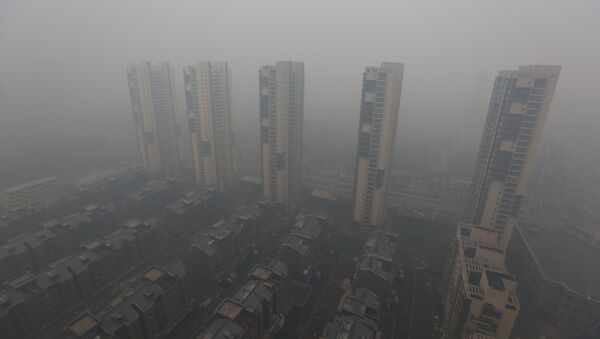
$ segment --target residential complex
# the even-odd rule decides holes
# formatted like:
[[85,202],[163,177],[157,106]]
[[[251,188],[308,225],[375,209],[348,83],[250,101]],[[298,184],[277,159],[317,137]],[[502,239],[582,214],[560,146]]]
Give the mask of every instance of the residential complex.
[[[591,268],[597,248],[582,249],[562,236],[560,227],[542,227],[524,212],[517,226],[517,217],[560,72],[560,66],[521,66],[517,71],[501,71],[496,78],[472,183],[447,175],[445,154],[433,152],[430,161],[443,175],[433,176],[392,169],[404,69],[402,63],[386,63],[364,69],[355,176],[307,165],[306,186],[313,192],[305,197],[302,180],[302,150],[304,70],[303,62],[280,61],[259,69],[260,151],[248,152],[256,159],[235,185],[231,125],[231,75],[227,62],[201,62],[182,69],[190,130],[193,165],[180,170],[172,78],[168,63],[141,63],[127,69],[142,164],[95,172],[78,181],[77,190],[66,198],[62,182],[54,176],[4,190],[1,197],[11,212],[0,216],[0,320],[0,338],[162,338],[166,337],[251,339],[299,336],[321,338],[391,338],[405,336],[448,339],[504,339],[546,335],[547,326],[564,338],[590,337],[600,324],[598,276]],[[540,171],[550,180],[538,179],[548,203],[557,200],[564,175],[565,157],[558,158]],[[454,229],[443,224],[459,217],[464,197],[468,198],[463,218]],[[349,222],[351,203],[353,222]],[[517,322],[522,307],[524,316]]]
[[179,321],[187,314],[189,306],[189,298],[183,286],[186,275],[184,265],[179,262],[175,262],[166,268],[154,266],[147,269],[141,276],[137,277],[135,284],[113,299],[106,306],[104,311],[94,314],[86,312],[80,315],[72,322],[67,325],[65,329],[64,337],[71,339],[82,338],[120,338],[124,337],[135,338],[149,337],[158,338],[165,337],[175,325]]
[[260,90],[259,95],[260,127],[262,162],[262,179],[264,196],[271,201],[283,204],[287,208],[299,205],[301,191],[302,161],[302,140],[304,97],[304,62],[279,61],[272,65],[261,66],[259,73],[259,82]]
[[385,214],[389,175],[391,170],[398,117],[403,76],[404,65],[400,63],[384,63],[379,67],[367,67],[363,75],[363,79],[356,165],[354,200],[354,221],[367,225],[378,225],[384,220]]
[[184,76],[187,110],[189,121],[192,155],[196,183],[221,191],[232,184],[233,180],[232,138],[231,127],[231,79],[229,67],[226,62],[203,62],[184,68]]
[[517,216],[534,163],[534,158],[553,97],[560,71],[560,66],[534,65],[530,66],[521,66],[516,71],[500,71],[495,81],[487,117],[463,220],[468,223],[493,229],[499,232],[499,243],[501,248],[506,249],[511,236],[511,232],[517,221]]
[[56,177],[46,177],[37,180],[4,189],[0,193],[2,205],[6,211],[15,210],[22,208],[33,207],[48,207],[56,203],[64,197],[65,189],[63,181]]
[[149,172],[162,173],[170,177],[177,177],[179,170],[178,134],[175,121],[175,103],[172,79],[172,72],[169,64],[165,62],[152,63],[148,62],[143,62],[136,65],[132,65],[127,68],[127,73],[137,141],[142,164]]

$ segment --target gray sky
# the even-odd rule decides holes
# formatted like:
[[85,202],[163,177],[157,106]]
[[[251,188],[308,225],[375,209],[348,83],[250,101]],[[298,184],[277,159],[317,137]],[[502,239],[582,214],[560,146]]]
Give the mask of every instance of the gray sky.
[[546,132],[572,148],[595,152],[594,157],[600,158],[600,19],[600,0],[509,0],[320,1],[312,0],[295,1],[273,0],[268,1],[90,0],[0,0],[0,156],[12,162],[20,159],[13,156],[24,149],[37,149],[39,143],[52,143],[52,137],[100,140],[124,151],[133,149],[133,128],[125,72],[126,65],[144,60],[169,61],[178,66],[201,60],[223,60],[229,62],[232,70],[235,117],[234,128],[238,133],[257,125],[257,66],[281,59],[304,60],[306,69],[305,115],[310,124],[334,127],[332,132],[354,140],[358,118],[362,70],[367,65],[377,65],[382,61],[398,61],[406,64],[400,122],[399,138],[415,135],[434,135],[443,131],[455,133],[482,128],[494,76],[499,69],[513,69],[522,64],[559,64],[563,67]]

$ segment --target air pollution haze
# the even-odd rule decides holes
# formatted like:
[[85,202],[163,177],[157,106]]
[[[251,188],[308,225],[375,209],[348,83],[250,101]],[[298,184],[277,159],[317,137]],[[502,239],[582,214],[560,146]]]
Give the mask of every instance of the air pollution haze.
[[295,0],[52,0],[0,0],[0,339],[222,338],[235,339],[507,339],[511,338],[600,339],[600,89],[600,0]]
[[[600,85],[599,5],[597,1],[414,1],[109,1],[8,1],[0,4],[0,149],[2,182],[8,183],[42,175],[49,170],[72,174],[136,156],[132,119],[124,68],[141,60],[171,62],[181,78],[179,67],[204,60],[228,60],[232,71],[233,93],[233,128],[238,140],[257,140],[258,99],[256,90],[258,66],[277,60],[300,60],[305,62],[306,72],[305,118],[307,135],[318,135],[327,147],[315,150],[309,141],[305,154],[315,151],[353,157],[360,102],[361,73],[365,65],[376,65],[383,60],[404,62],[406,67],[397,141],[401,146],[433,138],[454,138],[466,133],[481,133],[493,80],[498,69],[511,69],[520,64],[560,64],[563,70],[545,134],[560,140],[584,168],[597,168],[600,163],[598,126],[600,122],[598,89]],[[475,135],[473,149],[479,141]]]

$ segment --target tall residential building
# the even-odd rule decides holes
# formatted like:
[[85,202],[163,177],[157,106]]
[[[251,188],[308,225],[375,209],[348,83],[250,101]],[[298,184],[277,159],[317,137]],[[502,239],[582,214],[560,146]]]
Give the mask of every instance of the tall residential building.
[[192,156],[196,181],[200,184],[221,191],[232,184],[233,180],[232,140],[231,125],[231,80],[229,68],[227,62],[202,62],[184,68],[184,76],[186,99],[192,149]]
[[510,335],[520,309],[517,293],[517,284],[514,276],[508,273],[504,265],[505,252],[497,246],[497,232],[491,229],[463,223],[459,223],[448,259],[447,267],[452,269],[445,271],[445,283],[443,302],[445,315],[441,323],[439,337],[443,339],[508,339]]
[[4,189],[0,193],[1,201],[5,210],[14,210],[29,207],[48,207],[60,201],[65,196],[65,189],[64,182],[60,179],[56,177],[46,177],[37,180]]
[[300,200],[301,192],[302,160],[302,138],[304,95],[304,62],[277,61],[275,65],[262,65],[259,71],[260,101],[260,126],[262,162],[262,172],[263,192],[266,198],[272,201],[281,203],[287,208],[297,206]]
[[479,152],[463,220],[468,223],[498,231],[500,248],[506,249],[513,228],[517,222],[517,216],[531,170],[534,164],[534,157],[550,107],[560,71],[560,66],[539,65],[521,66],[516,71],[500,71],[495,81]]
[[510,240],[530,173],[534,163],[534,154],[538,145],[556,86],[561,66],[521,66],[517,71],[501,71],[496,78],[464,217],[464,223],[459,223],[444,275],[446,284],[443,297],[444,313],[439,336],[444,339],[462,339],[485,338],[505,339],[509,338],[520,308],[516,293],[517,284],[514,277],[507,273],[504,265],[506,248]]
[[367,225],[378,225],[384,220],[385,214],[389,175],[391,170],[399,110],[404,65],[400,63],[384,63],[379,67],[367,67],[363,75],[361,106],[358,140],[354,200],[354,221]]
[[175,104],[172,80],[172,72],[168,63],[164,62],[151,63],[146,61],[136,65],[132,65],[127,68],[127,73],[138,146],[143,166],[151,172],[164,174],[171,177],[177,176],[179,169],[178,135],[175,120]]

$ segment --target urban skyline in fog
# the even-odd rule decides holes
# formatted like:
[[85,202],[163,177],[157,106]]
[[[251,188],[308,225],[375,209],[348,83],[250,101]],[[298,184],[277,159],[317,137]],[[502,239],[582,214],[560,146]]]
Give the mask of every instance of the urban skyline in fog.
[[[307,72],[306,108],[307,133],[325,134],[320,125],[337,138],[327,139],[334,153],[355,142],[356,116],[359,105],[361,71],[365,65],[375,65],[384,60],[400,60],[407,65],[398,140],[406,143],[422,135],[455,136],[479,130],[483,124],[493,77],[497,69],[508,69],[520,64],[562,64],[563,68],[561,87],[551,111],[546,133],[574,154],[584,170],[595,164],[597,136],[593,127],[599,123],[596,111],[600,105],[592,91],[599,85],[598,46],[592,43],[599,24],[594,20],[598,5],[592,1],[579,1],[567,4],[557,1],[504,2],[487,5],[465,0],[463,10],[454,12],[443,2],[426,4],[377,2],[367,7],[359,2],[318,5],[290,3],[284,14],[274,3],[260,2],[255,7],[245,4],[230,7],[221,3],[209,3],[205,12],[201,4],[146,2],[144,7],[125,2],[85,4],[65,2],[67,11],[59,4],[11,2],[4,3],[1,15],[6,34],[0,35],[0,54],[2,129],[2,153],[28,162],[37,155],[38,141],[48,151],[71,144],[74,137],[81,137],[103,157],[105,163],[130,157],[135,151],[126,86],[122,70],[127,65],[141,60],[168,61],[178,67],[204,60],[228,60],[232,72],[233,130],[239,140],[259,140],[254,123],[258,112],[258,100],[255,94],[257,67],[275,60],[304,60]],[[18,140],[23,152],[17,155],[8,146],[7,139]],[[150,17],[158,17],[172,24],[158,25]],[[181,72],[178,68],[174,75],[180,80]],[[177,98],[183,111],[182,94]],[[510,28],[503,24],[512,17]],[[35,142],[24,134],[36,135]],[[569,25],[571,18],[579,24]]]
[[203,1],[173,0],[79,2],[72,0],[10,0],[0,3],[0,339],[38,339],[222,338],[235,339],[599,339],[600,331],[600,239],[600,95],[600,3],[595,0],[415,1]]

